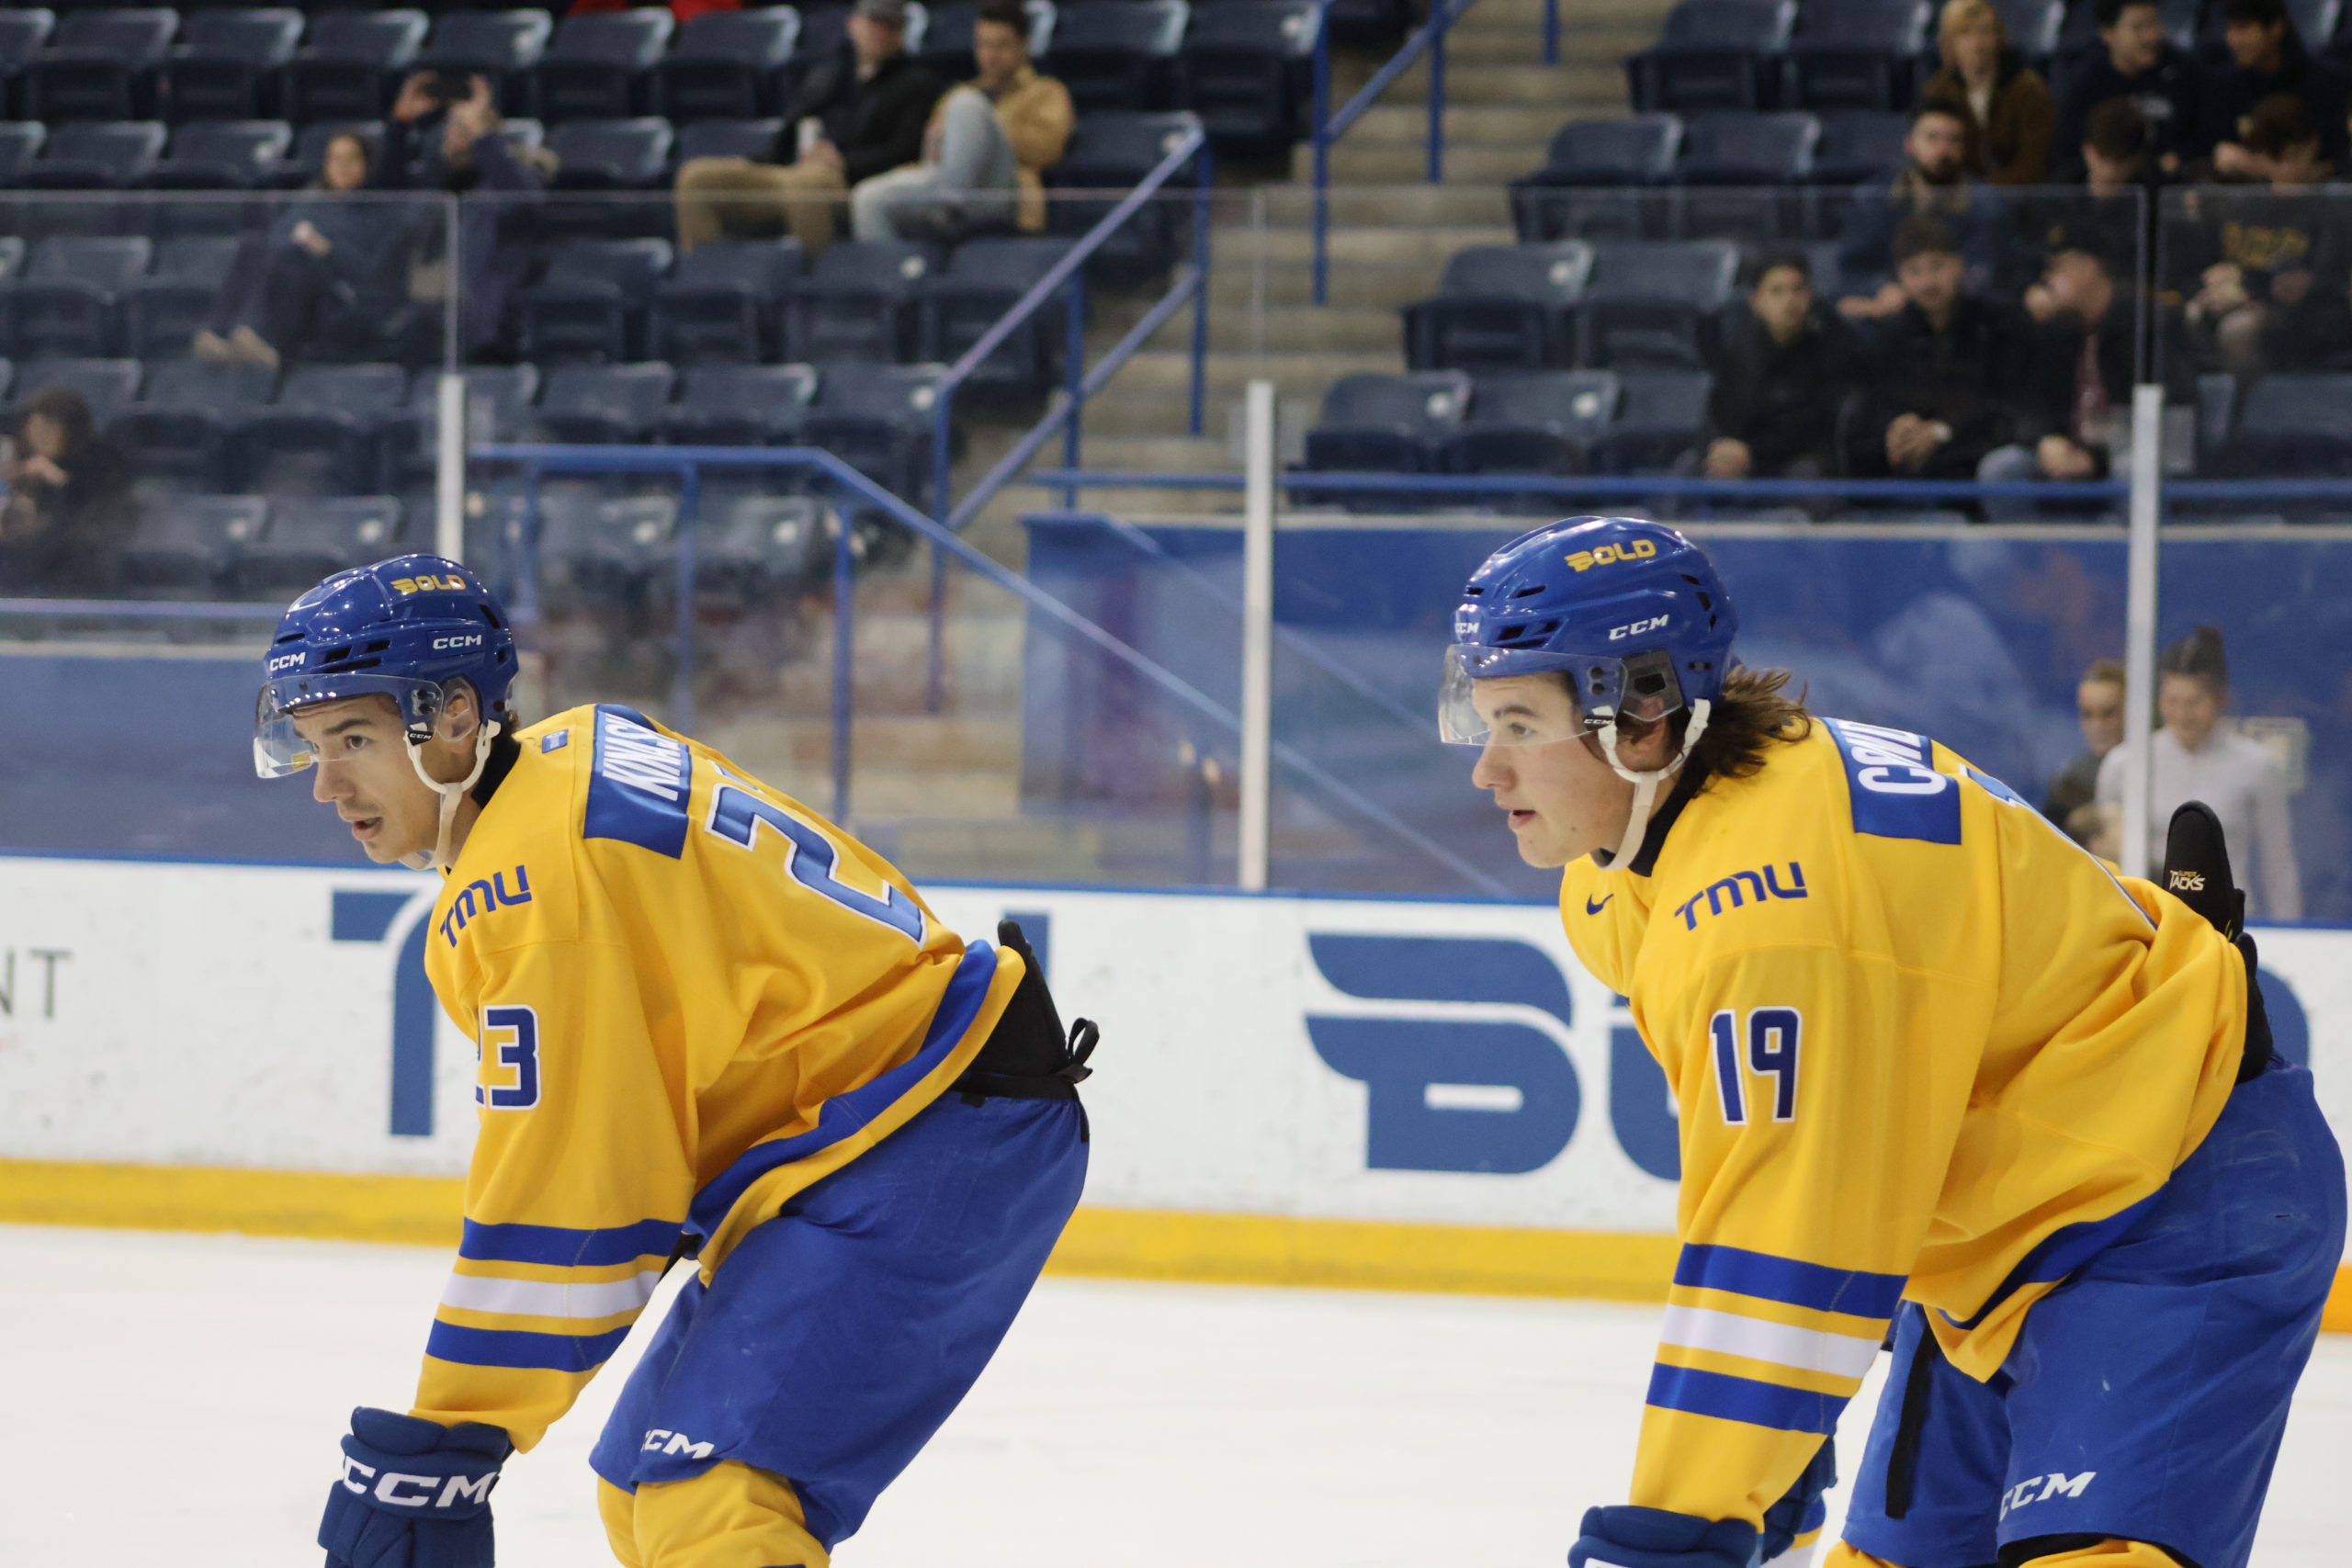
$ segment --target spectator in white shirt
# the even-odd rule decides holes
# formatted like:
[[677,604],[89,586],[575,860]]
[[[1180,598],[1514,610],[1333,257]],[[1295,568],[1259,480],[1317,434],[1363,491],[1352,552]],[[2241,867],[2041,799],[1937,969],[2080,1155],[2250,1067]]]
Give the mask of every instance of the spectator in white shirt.
[[[2174,811],[2184,802],[2199,799],[2212,807],[2223,826],[2235,874],[2247,892],[2249,919],[2298,919],[2303,915],[2300,875],[2292,847],[2286,781],[2267,748],[2222,722],[2228,697],[2227,664],[2221,632],[2213,626],[2200,626],[2165,649],[2158,663],[2161,727],[2152,738],[2152,784],[2148,837],[2143,865],[2125,868],[2147,875],[2162,862],[2165,838]],[[2098,800],[2120,804],[2122,795],[2124,748],[2118,747],[2103,759],[2098,781]]]

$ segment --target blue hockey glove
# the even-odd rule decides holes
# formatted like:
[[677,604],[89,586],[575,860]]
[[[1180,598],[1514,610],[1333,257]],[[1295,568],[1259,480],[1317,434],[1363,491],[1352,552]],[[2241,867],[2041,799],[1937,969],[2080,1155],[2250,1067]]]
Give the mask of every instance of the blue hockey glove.
[[473,1422],[452,1427],[379,1409],[360,1408],[353,1413],[351,1435],[343,1438],[344,1472],[332,1489],[316,1541],[326,1551],[326,1568],[492,1568],[493,1553],[489,1496],[513,1445],[503,1429]]
[[1834,1438],[1827,1438],[1805,1470],[1781,1500],[1766,1511],[1758,1561],[1766,1564],[1791,1550],[1799,1536],[1820,1529],[1825,1524],[1826,1513],[1824,1495],[1838,1481]]
[[1758,1532],[1741,1519],[1713,1521],[1668,1511],[1634,1506],[1590,1507],[1583,1517],[1581,1536],[1569,1552],[1570,1568],[1749,1568],[1758,1542]]

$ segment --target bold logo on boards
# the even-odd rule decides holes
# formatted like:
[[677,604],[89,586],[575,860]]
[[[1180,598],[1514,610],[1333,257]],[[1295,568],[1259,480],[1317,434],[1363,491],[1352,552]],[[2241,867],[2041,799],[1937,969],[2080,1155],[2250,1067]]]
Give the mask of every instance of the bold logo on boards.
[[404,594],[434,591],[464,592],[467,586],[465,580],[455,574],[425,574],[409,578],[394,580],[389,584],[395,592]]
[[1568,563],[1578,574],[1599,566],[1654,558],[1657,553],[1656,544],[1651,540],[1640,539],[1626,545],[1604,544],[1589,551],[1574,552],[1566,558]]
[[478,879],[458,892],[440,923],[439,929],[448,945],[454,949],[456,935],[479,914],[485,915],[503,908],[513,908],[533,900],[525,867],[519,863],[514,870],[516,880],[514,891],[507,890],[503,871],[488,880]]
[[1708,916],[1723,914],[1725,906],[1736,910],[1748,902],[1761,904],[1769,899],[1802,899],[1809,897],[1799,863],[1792,860],[1786,864],[1788,886],[1781,886],[1780,868],[1768,864],[1759,871],[1741,871],[1714,882],[1673,910],[1684,919],[1686,930],[1694,930],[1701,914],[1698,905],[1704,900]]

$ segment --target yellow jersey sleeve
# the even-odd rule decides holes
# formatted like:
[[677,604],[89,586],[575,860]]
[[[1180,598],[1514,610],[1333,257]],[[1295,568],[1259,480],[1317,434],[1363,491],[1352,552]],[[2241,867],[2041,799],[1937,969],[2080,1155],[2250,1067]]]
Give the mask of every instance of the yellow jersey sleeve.
[[480,1056],[476,1090],[481,1122],[468,1177],[462,1241],[430,1332],[414,1414],[448,1424],[476,1420],[505,1427],[520,1450],[531,1448],[616,1349],[654,1291],[676,1245],[693,1193],[693,1174],[682,1157],[675,1103],[649,1042],[628,955],[604,945],[577,940],[537,942],[485,955],[471,1008]]

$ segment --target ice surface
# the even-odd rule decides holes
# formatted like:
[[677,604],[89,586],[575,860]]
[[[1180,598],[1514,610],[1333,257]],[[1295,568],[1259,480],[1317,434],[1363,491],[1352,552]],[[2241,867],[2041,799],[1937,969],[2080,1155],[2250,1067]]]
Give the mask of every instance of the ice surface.
[[[1658,1309],[1604,1304],[1047,1280],[970,1398],[837,1557],[844,1568],[1425,1568],[1428,1563],[1557,1568],[1587,1504],[1623,1500]],[[360,1403],[404,1408],[447,1257],[431,1250],[262,1239],[0,1226],[0,1452],[11,1484],[0,1518],[0,1562],[14,1568],[253,1568],[318,1562],[310,1541],[350,1407]],[[584,1568],[607,1562],[584,1456],[666,1290],[621,1355],[537,1450],[512,1461],[496,1498],[501,1568]],[[2326,1336],[2298,1402],[2255,1561],[2257,1568],[2312,1568],[2342,1561],[2340,1490],[2352,1450],[2352,1340]],[[1875,1375],[1840,1434],[1851,1464],[1879,1382]]]

